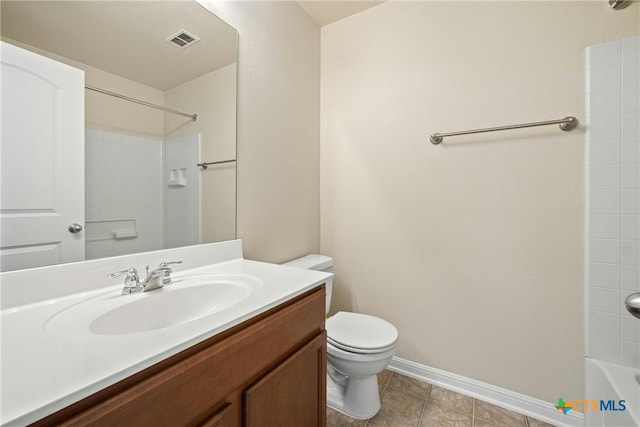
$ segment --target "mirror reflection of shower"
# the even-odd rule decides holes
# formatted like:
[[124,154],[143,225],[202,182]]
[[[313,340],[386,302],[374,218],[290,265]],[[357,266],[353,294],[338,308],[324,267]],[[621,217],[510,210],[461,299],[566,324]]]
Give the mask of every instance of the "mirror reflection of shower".
[[[74,209],[66,209],[55,238],[51,237],[55,225],[32,226],[33,236],[28,241],[24,232],[10,242],[3,232],[0,250],[12,247],[50,248],[53,241],[68,242],[68,225],[78,223],[84,228],[71,241],[79,250],[61,249],[45,251],[51,256],[42,256],[43,250],[20,251],[20,262],[1,262],[2,271],[234,239],[236,235],[236,86],[238,33],[196,1],[171,2],[158,0],[140,1],[91,2],[2,0],[0,34],[3,42],[84,72],[84,116],[75,121],[84,121],[83,155],[64,169],[84,175],[83,190],[73,192]],[[26,170],[33,156],[24,149],[24,158],[3,156],[3,162],[17,165],[18,170]],[[31,180],[3,179],[18,188],[14,194],[27,195],[34,192],[25,190]],[[30,176],[44,177],[46,168],[31,168]],[[16,119],[16,132],[28,132],[31,128]],[[31,209],[22,205],[31,199],[17,196],[18,209]],[[71,158],[65,153],[56,151],[50,158]],[[7,212],[3,197],[1,217]],[[209,164],[208,170],[200,169],[199,163]],[[11,101],[3,95],[3,106]],[[66,144],[59,149],[68,149],[72,144]],[[0,169],[6,176],[9,167]],[[49,151],[41,150],[41,159]]]

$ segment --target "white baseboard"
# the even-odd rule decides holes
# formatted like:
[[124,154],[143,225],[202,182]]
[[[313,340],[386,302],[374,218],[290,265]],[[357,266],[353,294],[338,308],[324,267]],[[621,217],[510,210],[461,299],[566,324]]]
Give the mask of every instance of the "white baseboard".
[[584,418],[582,413],[572,411],[565,415],[556,409],[554,404],[462,376],[420,364],[394,356],[388,367],[389,370],[451,390],[458,392],[537,419],[558,426],[580,427],[584,426]]

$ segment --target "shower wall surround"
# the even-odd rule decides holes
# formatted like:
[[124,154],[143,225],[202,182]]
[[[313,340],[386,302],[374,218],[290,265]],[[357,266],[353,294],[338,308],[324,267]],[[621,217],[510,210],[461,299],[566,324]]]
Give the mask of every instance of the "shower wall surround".
[[[87,128],[85,132],[85,162],[86,238],[85,249],[87,259],[99,258],[196,244],[200,242],[200,176],[197,166],[200,154],[200,136],[196,134],[163,141],[102,130]],[[119,235],[114,238],[114,231]]]
[[[90,259],[153,250],[162,247],[164,239],[164,212],[157,207],[163,207],[163,164],[162,159],[163,145],[162,141],[95,129],[87,128],[85,134],[85,172],[86,258]],[[120,230],[124,237],[120,240],[114,240],[112,234],[113,230]]]
[[190,135],[164,141],[102,130],[87,128],[85,132],[85,195],[86,235],[85,250],[87,259],[92,259],[195,244],[200,243],[200,172],[196,166],[200,155],[200,134]]
[[586,281],[586,356],[633,367],[640,367],[640,323],[625,310],[624,299],[630,293],[640,291],[640,57],[640,37],[632,37],[616,41],[592,46],[586,49],[587,132],[586,163]]
[[201,172],[196,165],[200,160],[201,143],[199,135],[188,135],[164,141],[164,178],[166,182],[164,189],[164,207],[165,223],[164,228],[165,248],[171,248],[201,243],[201,211],[200,207],[201,187],[200,182]]

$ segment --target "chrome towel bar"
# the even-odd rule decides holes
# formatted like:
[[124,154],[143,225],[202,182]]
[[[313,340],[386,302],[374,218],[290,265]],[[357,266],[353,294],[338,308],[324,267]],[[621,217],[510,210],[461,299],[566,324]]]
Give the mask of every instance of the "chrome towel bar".
[[213,162],[209,162],[197,163],[197,166],[202,168],[203,169],[207,169],[208,165],[212,165],[228,163],[235,162],[237,161],[234,159],[230,160],[221,161]]
[[498,131],[508,130],[522,128],[559,124],[560,129],[564,131],[570,131],[576,128],[579,122],[574,116],[569,116],[562,119],[529,123],[487,128],[445,133],[434,133],[429,137],[432,144],[436,145],[441,143],[444,137],[446,137],[478,133]]

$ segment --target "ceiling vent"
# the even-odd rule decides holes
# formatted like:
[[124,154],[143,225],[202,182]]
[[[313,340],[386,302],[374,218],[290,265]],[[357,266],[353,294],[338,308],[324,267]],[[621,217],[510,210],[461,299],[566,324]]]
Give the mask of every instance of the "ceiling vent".
[[166,39],[169,43],[179,48],[184,49],[194,44],[200,40],[198,37],[187,31],[183,29],[171,36]]

